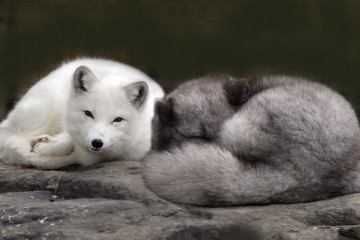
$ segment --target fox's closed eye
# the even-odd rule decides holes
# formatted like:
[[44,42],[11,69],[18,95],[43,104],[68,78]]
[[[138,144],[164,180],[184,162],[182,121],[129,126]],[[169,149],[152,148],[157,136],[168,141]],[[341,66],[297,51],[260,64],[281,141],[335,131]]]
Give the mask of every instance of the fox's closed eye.
[[93,114],[89,111],[84,111],[85,115],[93,119],[94,119],[94,118]]
[[115,122],[119,122],[123,121],[123,118],[119,117],[116,118],[112,121]]
[[206,140],[207,138],[206,139],[205,135],[201,134],[202,133],[190,132],[184,133],[180,131],[177,129],[175,129],[175,132],[181,136],[185,138],[192,139],[196,138],[197,139],[202,139]]

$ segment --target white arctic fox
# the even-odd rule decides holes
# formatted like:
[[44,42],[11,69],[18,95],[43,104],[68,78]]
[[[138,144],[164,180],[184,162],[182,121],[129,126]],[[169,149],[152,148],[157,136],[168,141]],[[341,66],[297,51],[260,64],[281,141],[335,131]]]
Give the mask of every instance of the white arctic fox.
[[4,121],[0,125],[0,158],[6,163],[11,164],[31,166],[44,169],[55,169],[74,164],[86,166],[105,159],[119,159],[136,160],[144,156],[151,146],[151,121],[154,114],[154,103],[157,98],[161,98],[164,94],[162,88],[154,81],[139,70],[123,64],[109,60],[84,58],[65,63],[35,84],[17,104]]

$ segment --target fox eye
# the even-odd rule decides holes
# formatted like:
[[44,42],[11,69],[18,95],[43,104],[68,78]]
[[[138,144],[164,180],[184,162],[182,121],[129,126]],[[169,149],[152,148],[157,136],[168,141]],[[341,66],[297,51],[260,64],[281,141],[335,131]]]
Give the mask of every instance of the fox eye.
[[94,119],[94,118],[93,114],[89,111],[84,111],[85,115],[93,119]]
[[123,119],[120,117],[118,117],[114,119],[113,122],[121,122]]

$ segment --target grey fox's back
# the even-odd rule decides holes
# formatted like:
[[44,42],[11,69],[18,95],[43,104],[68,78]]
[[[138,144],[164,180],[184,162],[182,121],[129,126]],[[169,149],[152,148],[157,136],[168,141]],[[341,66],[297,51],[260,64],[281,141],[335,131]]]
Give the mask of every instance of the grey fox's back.
[[161,196],[176,202],[200,205],[218,205],[305,202],[359,191],[359,183],[360,131],[356,116],[349,103],[341,96],[323,85],[285,76],[266,76],[253,79],[234,79],[230,77],[218,77],[214,76],[192,81],[181,86],[157,104],[157,114],[153,126],[153,141],[154,151],[146,158],[144,168],[144,178],[148,186]]

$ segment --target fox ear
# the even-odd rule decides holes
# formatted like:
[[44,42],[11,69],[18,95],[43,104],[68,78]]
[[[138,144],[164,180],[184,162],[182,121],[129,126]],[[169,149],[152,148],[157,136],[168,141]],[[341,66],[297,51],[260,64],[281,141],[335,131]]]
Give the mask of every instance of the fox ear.
[[156,113],[161,121],[166,123],[170,123],[173,122],[174,118],[173,105],[172,99],[161,99],[156,102],[155,109]]
[[224,89],[229,103],[234,106],[238,106],[246,102],[250,97],[250,91],[248,81],[245,79],[237,79],[230,77],[224,84]]
[[94,82],[98,80],[97,79],[90,69],[84,66],[79,66],[75,71],[74,76],[73,74],[73,79],[75,90],[78,93],[84,92],[88,92],[89,89]]
[[136,107],[140,107],[145,101],[146,98],[148,94],[148,86],[146,82],[140,81],[141,82],[137,82],[130,84],[124,88],[128,98],[130,102],[136,106]]

